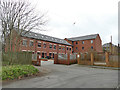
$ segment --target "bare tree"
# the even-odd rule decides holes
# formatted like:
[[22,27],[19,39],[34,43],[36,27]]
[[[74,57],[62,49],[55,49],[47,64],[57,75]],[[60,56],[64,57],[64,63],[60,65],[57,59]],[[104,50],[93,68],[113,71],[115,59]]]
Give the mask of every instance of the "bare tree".
[[14,36],[13,32],[16,31],[18,35],[14,37],[16,37],[16,44],[18,41],[19,36],[23,33],[24,29],[25,30],[24,34],[25,34],[32,30],[42,30],[42,28],[46,23],[47,22],[46,17],[46,13],[42,14],[41,13],[37,13],[35,12],[35,8],[31,8],[31,4],[27,2],[17,1],[19,2],[15,1],[6,1],[2,0],[4,1],[0,1],[0,22],[2,35],[2,39],[3,43],[4,43],[8,42],[9,46],[9,51],[11,47],[12,49],[12,44],[13,44],[12,42],[14,38],[13,36]]

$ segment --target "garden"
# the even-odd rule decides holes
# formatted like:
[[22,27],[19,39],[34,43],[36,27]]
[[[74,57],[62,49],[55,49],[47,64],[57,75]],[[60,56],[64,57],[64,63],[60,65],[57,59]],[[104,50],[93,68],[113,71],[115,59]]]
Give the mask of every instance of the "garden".
[[8,52],[6,53],[2,53],[2,70],[0,70],[0,79],[3,80],[9,80],[20,79],[22,78],[31,76],[36,75],[39,73],[39,70],[35,68],[32,64],[32,54],[27,52],[16,52],[18,53],[12,52]]
[[5,66],[2,66],[2,71],[0,73],[0,78],[3,80],[8,80],[21,79],[21,78],[30,76],[35,75],[40,72],[37,70],[39,69],[37,69],[32,65],[9,65]]

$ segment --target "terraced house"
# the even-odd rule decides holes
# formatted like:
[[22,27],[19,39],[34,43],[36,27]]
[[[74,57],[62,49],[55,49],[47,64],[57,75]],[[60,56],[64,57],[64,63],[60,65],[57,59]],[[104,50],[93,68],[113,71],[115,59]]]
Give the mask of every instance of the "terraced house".
[[82,36],[78,37],[68,38],[63,39],[65,40],[72,45],[73,50],[71,51],[74,53],[81,53],[79,52],[83,53],[87,52],[92,49],[93,50],[99,52],[103,52],[102,45],[102,41],[99,35],[100,34],[94,34],[90,35]]
[[22,40],[21,51],[26,51],[36,53],[43,58],[48,57],[54,58],[54,54],[61,53],[61,54],[72,53],[72,45],[68,43],[68,42],[63,39],[61,39],[45,35],[32,32],[27,33],[24,35],[23,33],[21,37],[22,37]]

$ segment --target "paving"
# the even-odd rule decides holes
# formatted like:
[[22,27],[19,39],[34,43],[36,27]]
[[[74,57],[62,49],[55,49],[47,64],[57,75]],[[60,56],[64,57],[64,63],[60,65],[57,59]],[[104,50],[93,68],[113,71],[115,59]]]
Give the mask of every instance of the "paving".
[[94,68],[89,66],[77,65],[78,64],[70,65],[61,65],[53,64],[53,61],[51,60],[47,61],[43,61],[41,67],[37,66],[37,68],[41,71],[43,71],[47,73],[45,76],[32,78],[31,79],[21,80],[4,85],[3,84],[3,88],[116,88],[118,85],[118,70],[99,68]]

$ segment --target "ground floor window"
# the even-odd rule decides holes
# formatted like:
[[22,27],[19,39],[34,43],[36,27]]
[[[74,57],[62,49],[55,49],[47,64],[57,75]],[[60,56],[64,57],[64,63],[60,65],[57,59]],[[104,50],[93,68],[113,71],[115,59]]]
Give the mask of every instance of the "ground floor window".
[[54,57],[54,52],[53,54],[53,59]]
[[49,53],[49,57],[51,58],[52,53]]
[[44,58],[44,53],[42,53],[42,58]]
[[45,59],[47,57],[47,53],[45,53]]

